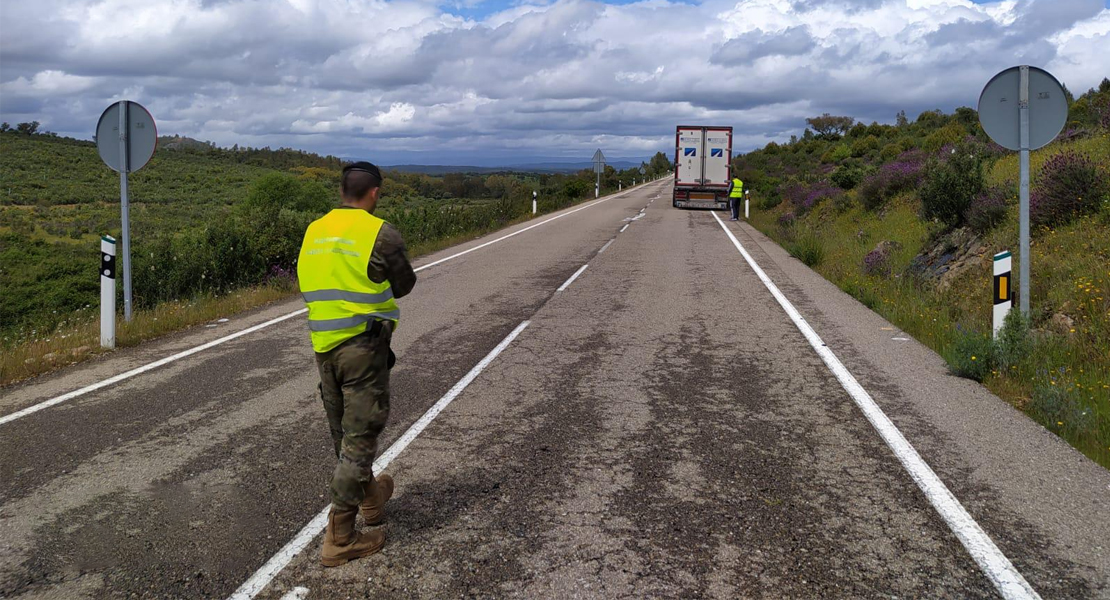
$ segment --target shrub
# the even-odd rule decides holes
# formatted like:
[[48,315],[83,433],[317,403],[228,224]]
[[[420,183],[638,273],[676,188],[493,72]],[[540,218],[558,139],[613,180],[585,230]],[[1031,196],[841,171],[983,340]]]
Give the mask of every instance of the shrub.
[[888,162],[896,158],[903,150],[898,143],[892,142],[885,145],[880,151],[879,156],[879,160],[883,162]]
[[1022,314],[1020,310],[1011,310],[1007,315],[1000,330],[996,342],[996,353],[998,365],[1004,369],[1017,365],[1029,355],[1032,350],[1032,340],[1030,334],[1030,323],[1028,318]]
[[901,155],[898,160],[882,165],[876,173],[867,177],[861,182],[859,192],[863,205],[870,210],[875,210],[884,204],[886,200],[900,193],[917,187],[921,182],[923,170],[924,156],[919,152],[906,152]]
[[1110,183],[1090,159],[1071,151],[1065,151],[1047,160],[1041,170],[1037,186],[1030,198],[1031,222],[1037,225],[1048,226],[1064,224],[1081,215],[1097,212],[1104,200],[1110,193]]
[[335,206],[336,200],[324,185],[317,181],[301,179],[291,174],[276,172],[260,176],[251,186],[246,199],[242,203],[242,207],[249,212],[262,211],[276,211],[284,208],[301,212],[308,212],[322,215]]
[[843,194],[843,191],[827,182],[821,181],[807,188],[799,185],[790,190],[790,199],[795,209],[795,213],[800,216],[812,209],[826,199],[834,199]]
[[850,150],[853,157],[863,157],[877,150],[879,145],[879,141],[877,137],[873,136],[869,136],[865,137],[861,137],[853,141]]
[[1001,188],[996,187],[983,190],[972,200],[965,217],[967,224],[977,233],[984,234],[1003,222],[1007,215],[1008,209],[1006,201],[1006,192]]
[[1056,385],[1051,383],[1038,385],[1034,390],[1027,410],[1036,419],[1056,434],[1071,437],[1083,434],[1094,429],[1094,416],[1089,408],[1083,407],[1071,397],[1062,384]]
[[870,174],[869,169],[860,166],[843,164],[837,167],[830,176],[830,181],[842,189],[849,190],[857,187],[866,175]]
[[758,198],[756,203],[758,208],[764,210],[768,210],[776,207],[782,202],[782,198],[778,191],[758,196]]
[[875,276],[889,276],[891,272],[890,260],[893,253],[903,247],[897,241],[881,241],[876,247],[865,256],[862,262],[862,269],[865,274]]
[[808,266],[812,267],[821,263],[824,258],[824,248],[819,238],[813,234],[807,234],[800,237],[792,243],[788,244],[787,250],[793,256],[797,258]]
[[842,214],[852,209],[855,204],[855,196],[850,193],[841,193],[833,198],[833,205],[835,210],[838,214]]
[[949,226],[957,226],[962,222],[971,202],[983,189],[983,177],[981,157],[967,144],[961,143],[944,159],[932,159],[926,168],[924,182],[920,192],[924,219],[928,220],[937,219]]
[[967,134],[966,130],[958,123],[953,122],[935,131],[926,138],[923,144],[923,148],[929,152],[936,152],[945,146],[955,144],[961,141]]
[[958,327],[958,333],[955,341],[946,354],[946,358],[951,372],[958,376],[981,382],[990,374],[996,364],[995,347],[990,336],[980,334],[976,332],[964,330]]
[[839,163],[851,157],[851,152],[849,148],[846,144],[840,143],[837,144],[822,155],[821,162],[826,163]]

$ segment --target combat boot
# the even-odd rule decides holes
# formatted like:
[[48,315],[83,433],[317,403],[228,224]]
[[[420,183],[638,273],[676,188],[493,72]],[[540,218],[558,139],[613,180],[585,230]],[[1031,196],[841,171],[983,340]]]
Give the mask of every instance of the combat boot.
[[362,532],[356,530],[356,518],[358,513],[356,509],[340,511],[333,505],[328,515],[328,521],[323,544],[321,548],[321,561],[324,567],[333,567],[341,565],[358,558],[370,555],[379,551],[384,545],[385,537],[381,530]]
[[363,484],[364,498],[360,506],[360,511],[366,524],[371,526],[380,524],[384,518],[384,504],[391,498],[394,488],[393,478],[387,474],[382,474],[375,479],[371,479]]

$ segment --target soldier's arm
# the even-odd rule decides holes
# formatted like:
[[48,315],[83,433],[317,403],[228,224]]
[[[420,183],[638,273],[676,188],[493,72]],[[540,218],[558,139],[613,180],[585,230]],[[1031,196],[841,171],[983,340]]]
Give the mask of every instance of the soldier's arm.
[[368,277],[376,283],[389,279],[394,297],[400,298],[410,293],[416,283],[416,275],[410,263],[402,236],[398,230],[390,224],[386,223],[382,226],[373,249],[368,266]]

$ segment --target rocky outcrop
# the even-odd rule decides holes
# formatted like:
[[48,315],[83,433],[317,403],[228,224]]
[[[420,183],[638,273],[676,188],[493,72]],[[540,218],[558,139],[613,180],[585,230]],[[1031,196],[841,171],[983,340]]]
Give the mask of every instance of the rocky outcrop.
[[933,244],[926,247],[925,251],[915,257],[909,266],[908,271],[919,278],[933,283],[937,289],[942,291],[951,285],[958,277],[969,269],[983,269],[985,261],[989,259],[987,247],[977,235],[967,227],[956,229],[941,236]]

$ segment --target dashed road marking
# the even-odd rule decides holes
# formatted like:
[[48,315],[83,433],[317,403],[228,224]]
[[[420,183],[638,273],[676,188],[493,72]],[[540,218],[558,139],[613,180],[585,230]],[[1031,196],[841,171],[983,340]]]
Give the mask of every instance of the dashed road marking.
[[561,292],[568,288],[573,282],[576,279],[584,272],[589,265],[585,264],[580,268],[565,281],[555,292]]
[[[530,321],[526,320],[521,323],[430,408],[373,463],[373,473],[381,473],[460,393],[464,391],[493,360],[508,347],[515,338],[529,326]],[[257,571],[230,596],[228,600],[248,600],[253,598],[265,588],[319,533],[325,529],[330,508],[330,504],[321,511],[284,547]]]
[[1041,598],[956,498],[838,358],[759,266],[719,216],[712,214],[741,255],[777,301],[873,426],[923,492],[930,503],[959,539],[982,570],[1006,600],[1027,600]]
[[304,600],[307,596],[309,592],[308,588],[301,586],[297,586],[282,596],[280,600]]
[[602,253],[615,241],[615,237],[604,244],[602,248],[598,250],[598,254]]
[[629,224],[625,224],[619,231],[619,233],[623,233],[629,226]]

